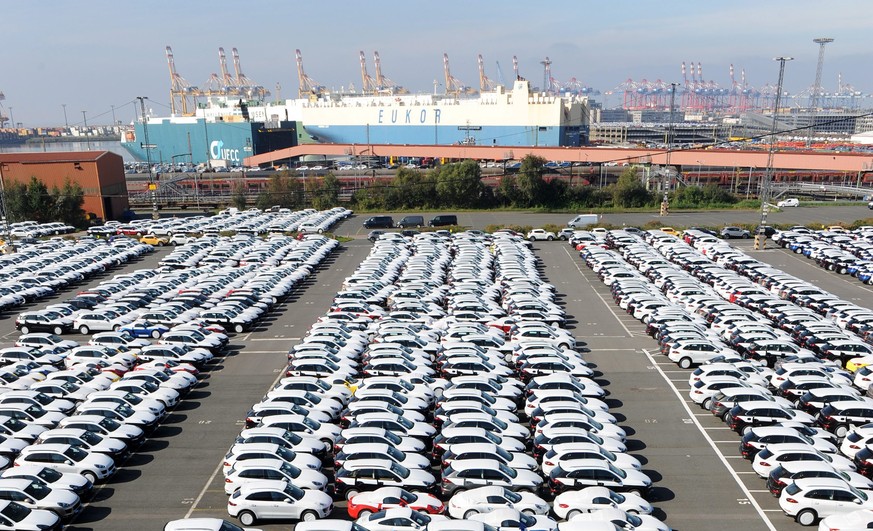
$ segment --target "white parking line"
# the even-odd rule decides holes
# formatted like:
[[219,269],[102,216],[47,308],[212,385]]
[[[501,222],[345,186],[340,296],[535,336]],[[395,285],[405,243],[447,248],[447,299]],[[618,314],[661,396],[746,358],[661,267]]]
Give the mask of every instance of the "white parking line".
[[[223,457],[219,462],[215,469],[208,479],[203,488],[193,502],[184,517],[185,519],[190,518],[191,515],[195,510],[197,506],[209,489],[210,486],[219,472],[223,469],[224,459]],[[279,369],[279,374],[268,388],[271,389],[284,377],[284,371]]]
[[[715,443],[697,419],[679,392],[667,377],[663,370],[656,366],[656,370],[660,373],[662,377],[672,389],[691,418],[693,424],[695,424],[701,434],[708,442],[713,450],[722,462],[724,466],[732,476],[739,487],[747,497],[750,503],[758,513],[764,523],[770,531],[777,531],[765,513],[762,508],[754,498],[749,490],[743,483],[737,473],[729,464],[727,459],[733,457],[742,459],[742,456],[724,456],[718,449]],[[654,363],[654,359],[647,349],[642,350],[650,360]]]
[[615,318],[630,338],[635,336],[627,327],[619,316],[615,312],[613,309],[613,305],[607,303],[606,301],[596,289],[594,285],[588,279],[584,274],[578,262],[574,258],[572,254],[564,247],[564,251],[571,260],[584,280],[588,283],[591,288],[591,291],[602,301],[604,305]]

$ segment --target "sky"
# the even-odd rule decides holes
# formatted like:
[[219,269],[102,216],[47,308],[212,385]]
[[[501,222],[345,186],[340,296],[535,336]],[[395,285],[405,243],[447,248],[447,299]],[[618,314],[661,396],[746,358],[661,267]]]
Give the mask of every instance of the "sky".
[[[373,51],[379,51],[384,75],[413,92],[434,92],[434,80],[444,84],[442,53],[449,55],[452,75],[468,86],[478,86],[477,54],[483,54],[486,76],[499,82],[498,64],[506,82],[512,79],[512,56],[518,57],[519,74],[542,86],[544,58],[551,59],[552,76],[559,81],[575,79],[602,92],[612,91],[629,79],[683,83],[680,63],[701,63],[704,79],[730,89],[729,64],[734,64],[737,82],[743,69],[749,86],[775,85],[778,77],[777,55],[795,57],[786,65],[784,87],[790,93],[799,93],[814,85],[819,46],[811,41],[819,36],[836,39],[826,47],[822,89],[835,92],[840,72],[844,82],[865,93],[873,93],[873,30],[870,0],[778,0],[684,1],[614,0],[607,2],[552,0],[547,2],[446,0],[438,2],[387,0],[316,2],[269,0],[228,1],[172,0],[42,0],[3,3],[0,91],[5,95],[0,111],[26,127],[64,125],[64,103],[69,126],[83,123],[83,109],[88,125],[111,124],[113,104],[117,120],[130,124],[138,111],[133,102],[137,96],[149,97],[148,111],[157,116],[169,115],[170,81],[164,47],[172,46],[178,73],[193,86],[204,86],[212,73],[219,72],[218,47],[224,47],[230,63],[231,47],[239,50],[243,74],[274,93],[278,82],[282,98],[295,97],[298,87],[294,49],[301,49],[307,75],[327,88],[361,87],[359,52],[365,51],[370,76],[374,75]],[[595,96],[609,108],[620,104],[620,94]]]

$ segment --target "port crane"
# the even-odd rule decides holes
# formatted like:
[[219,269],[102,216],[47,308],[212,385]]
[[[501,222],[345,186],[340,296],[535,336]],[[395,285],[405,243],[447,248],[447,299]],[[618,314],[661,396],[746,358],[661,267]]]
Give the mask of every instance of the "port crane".
[[241,70],[239,53],[235,46],[232,50],[232,58],[235,75],[235,86],[249,99],[260,100],[270,96],[270,92],[263,87],[250,80]]
[[[179,109],[183,115],[192,115],[194,109],[193,100],[201,93],[197,87],[189,84],[177,71],[175,65],[173,52],[170,46],[166,46],[165,50],[170,74],[171,84],[170,96],[171,112],[175,115]],[[189,110],[189,98],[193,99],[190,111]]]
[[496,83],[490,79],[486,76],[485,71],[484,61],[482,55],[479,53],[477,59],[478,63],[480,92],[493,91],[496,87]]
[[408,90],[403,87],[396,84],[395,82],[383,75],[381,67],[381,61],[378,51],[374,51],[375,79],[375,86],[377,91],[382,92],[386,92],[390,94],[408,94]]
[[359,51],[360,58],[360,62],[362,81],[362,86],[361,90],[363,94],[377,94],[377,83],[369,74],[367,70],[366,60],[364,51]]
[[457,96],[461,94],[471,94],[476,92],[473,89],[465,85],[458,79],[451,75],[448,54],[444,53],[443,62],[444,60],[444,70],[446,94]]
[[300,50],[296,48],[295,53],[299,85],[298,94],[300,98],[305,98],[318,95],[324,92],[325,88],[324,86],[318,84],[304,72],[302,54]]

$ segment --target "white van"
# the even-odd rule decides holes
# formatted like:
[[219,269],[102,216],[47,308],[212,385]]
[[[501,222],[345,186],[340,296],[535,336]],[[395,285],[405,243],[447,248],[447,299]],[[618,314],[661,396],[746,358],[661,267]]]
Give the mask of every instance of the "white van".
[[568,227],[577,228],[582,228],[586,226],[599,223],[599,214],[580,214],[575,217],[567,222]]

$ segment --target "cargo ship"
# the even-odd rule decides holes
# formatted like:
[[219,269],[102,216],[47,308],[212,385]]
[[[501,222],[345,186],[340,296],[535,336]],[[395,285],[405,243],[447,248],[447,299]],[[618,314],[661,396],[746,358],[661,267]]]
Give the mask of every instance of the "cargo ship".
[[517,79],[510,91],[499,85],[495,90],[473,96],[424,94],[376,95],[325,93],[277,102],[250,102],[224,97],[214,97],[199,105],[193,117],[148,117],[148,143],[142,121],[123,134],[122,145],[138,158],[145,161],[147,148],[151,149],[151,158],[165,160],[185,153],[194,164],[223,159],[230,165],[239,165],[245,157],[310,142],[353,144],[462,144],[508,146],[578,147],[587,143],[589,130],[589,111],[587,97],[575,95],[555,95],[533,92],[527,80]]

